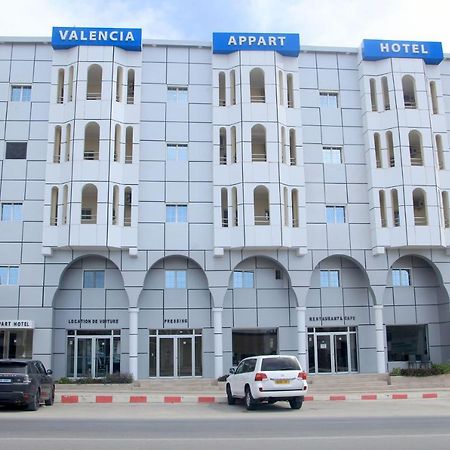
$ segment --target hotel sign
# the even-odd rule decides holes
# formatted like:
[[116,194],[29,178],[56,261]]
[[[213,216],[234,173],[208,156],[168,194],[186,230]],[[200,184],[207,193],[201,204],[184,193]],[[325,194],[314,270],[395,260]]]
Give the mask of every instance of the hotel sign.
[[300,39],[298,34],[262,33],[213,33],[213,54],[227,54],[239,51],[275,51],[285,56],[298,57],[300,50]]
[[34,329],[35,327],[34,321],[30,320],[0,320],[0,328],[3,329]]
[[129,28],[88,28],[66,27],[53,27],[52,36],[52,46],[55,50],[71,48],[77,46],[114,46],[131,51],[141,51],[142,45],[142,30]]
[[380,40],[370,40],[364,39],[362,46],[362,59],[368,61],[375,61],[388,58],[408,58],[423,59],[426,64],[438,65],[443,59],[443,51],[441,42],[404,41]]

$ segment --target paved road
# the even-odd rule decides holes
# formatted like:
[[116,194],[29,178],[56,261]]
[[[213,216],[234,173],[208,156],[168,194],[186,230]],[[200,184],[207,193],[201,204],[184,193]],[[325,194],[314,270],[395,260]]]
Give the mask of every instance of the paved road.
[[37,448],[49,450],[78,450],[155,449],[159,450],[214,449],[249,450],[267,448],[286,450],[303,448],[314,449],[349,449],[380,450],[380,448],[401,450],[406,449],[411,450],[427,448],[448,450],[450,446],[450,400],[411,401],[366,402],[320,402],[305,405],[301,411],[290,410],[287,405],[277,404],[248,413],[241,404],[231,407],[222,404],[210,405],[56,405],[50,408],[41,408],[37,413],[0,409],[0,450],[33,450]]

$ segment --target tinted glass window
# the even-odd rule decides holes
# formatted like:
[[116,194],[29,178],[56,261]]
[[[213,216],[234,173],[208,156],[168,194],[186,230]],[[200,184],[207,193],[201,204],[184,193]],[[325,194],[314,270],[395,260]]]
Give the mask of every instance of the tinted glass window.
[[266,358],[262,360],[261,370],[266,371],[289,370],[300,370],[300,366],[297,360],[293,358]]
[[252,360],[248,360],[246,364],[246,372],[253,372],[255,369],[256,363],[256,359],[250,359]]
[[27,153],[27,143],[25,142],[7,142],[6,145],[6,156],[5,154],[6,159],[26,159]]
[[11,363],[0,363],[0,373],[12,373],[25,374],[26,372],[26,364],[22,364],[18,363],[17,364]]

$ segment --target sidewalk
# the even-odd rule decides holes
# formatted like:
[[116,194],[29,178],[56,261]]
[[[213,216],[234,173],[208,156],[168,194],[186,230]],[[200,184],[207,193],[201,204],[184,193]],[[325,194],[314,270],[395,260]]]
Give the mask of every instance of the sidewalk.
[[[106,403],[177,404],[181,403],[196,404],[226,403],[225,383],[218,383],[213,380],[174,380],[155,381],[142,380],[129,385],[57,385],[55,402],[66,404],[87,403]],[[450,376],[418,378],[394,377],[386,377],[384,383],[379,376],[354,375],[350,377],[340,376],[336,378],[326,377],[311,377],[308,393],[305,397],[305,401],[381,401],[404,400],[421,400],[450,399]]]

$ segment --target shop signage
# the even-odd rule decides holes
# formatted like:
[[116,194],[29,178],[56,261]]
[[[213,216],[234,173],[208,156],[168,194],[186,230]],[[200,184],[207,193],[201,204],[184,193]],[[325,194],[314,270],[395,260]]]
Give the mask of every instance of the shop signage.
[[362,46],[362,56],[363,60],[371,61],[375,61],[388,58],[410,58],[423,59],[426,64],[439,64],[443,59],[442,42],[405,41],[381,40],[374,40],[364,39]]
[[53,27],[52,36],[52,46],[55,50],[71,48],[77,46],[114,46],[119,47],[125,50],[134,51],[141,51],[142,45],[142,30],[130,28],[89,28],[67,27]]
[[177,318],[175,319],[167,318],[165,319],[164,320],[164,324],[187,324],[187,322],[188,322],[186,318],[181,318],[183,319]]
[[101,325],[117,324],[119,323],[119,319],[69,319],[67,323],[71,325],[76,324],[82,324],[80,325],[87,324],[103,324]]
[[34,326],[34,321],[28,320],[0,320],[0,328],[7,329],[34,329],[35,325]]
[[337,321],[354,321],[356,320],[355,316],[339,315],[337,316],[313,316],[309,318],[310,323],[311,322],[318,322]]
[[227,54],[239,51],[276,51],[285,56],[298,57],[300,50],[300,40],[299,35],[290,33],[286,34],[274,33],[213,33],[213,54]]

